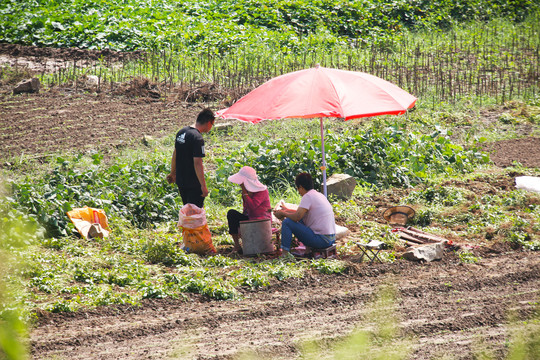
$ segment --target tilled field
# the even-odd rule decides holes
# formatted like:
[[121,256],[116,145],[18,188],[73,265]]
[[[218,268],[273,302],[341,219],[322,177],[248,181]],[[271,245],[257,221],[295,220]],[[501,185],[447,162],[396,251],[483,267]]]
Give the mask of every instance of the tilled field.
[[[34,359],[162,359],[166,358],[231,359],[246,351],[254,352],[253,358],[299,358],[302,341],[317,340],[321,350],[320,358],[332,358],[334,340],[349,336],[355,328],[370,329],[374,327],[372,310],[375,296],[383,285],[391,284],[396,290],[395,308],[378,310],[381,315],[396,313],[399,340],[408,339],[410,349],[402,348],[411,359],[434,359],[447,354],[454,359],[471,359],[486,349],[497,358],[504,357],[510,337],[510,319],[528,319],[538,309],[540,282],[540,257],[538,253],[512,250],[501,245],[473,249],[481,259],[477,264],[462,264],[453,252],[448,252],[442,261],[422,264],[400,260],[392,264],[358,264],[358,259],[350,258],[348,275],[330,276],[314,273],[300,279],[277,282],[262,290],[244,293],[244,299],[236,301],[215,301],[192,295],[183,300],[164,299],[144,302],[141,307],[105,307],[85,312],[53,314],[40,314],[38,323],[31,333],[31,348]],[[77,92],[67,89],[13,96],[8,85],[0,88],[0,166],[7,168],[28,158],[39,158],[62,151],[100,150],[104,152],[115,147],[130,146],[146,135],[158,137],[173,133],[182,126],[193,122],[201,107],[178,101],[162,101],[151,98]],[[523,139],[503,141],[488,145],[494,164],[507,167],[515,161],[530,167],[540,167],[540,139],[531,136],[528,127]],[[476,191],[488,193],[513,186],[513,179],[494,179],[495,183],[453,183]],[[400,199],[400,193],[395,198],[373,199],[382,203]],[[378,214],[367,214],[378,219]]]
[[[158,300],[144,303],[141,307],[105,308],[71,314],[42,314],[38,325],[31,333],[32,354],[35,359],[160,359],[167,358],[230,359],[247,350],[255,352],[254,358],[297,358],[302,341],[317,339],[322,348],[320,358],[331,357],[333,339],[346,337],[356,328],[372,328],[369,312],[375,295],[382,284],[392,283],[397,289],[396,309],[401,338],[410,338],[410,359],[433,359],[449,353],[454,359],[470,359],[485,347],[500,358],[507,349],[509,315],[526,320],[538,306],[540,283],[540,257],[537,253],[482,249],[482,260],[477,264],[464,265],[450,252],[441,263],[420,264],[401,261],[394,264],[360,265],[352,259],[348,276],[328,276],[313,274],[303,279],[286,281],[257,292],[247,292],[241,301],[212,301],[192,295],[186,300]],[[49,153],[74,149],[98,149],[105,152],[114,147],[131,145],[146,135],[158,137],[174,131],[183,125],[192,123],[200,107],[142,99],[59,92],[14,96],[4,92],[0,97],[2,134],[0,140],[3,156],[30,157],[39,158]],[[504,141],[493,147],[492,158],[502,166],[515,160],[533,167],[538,161],[538,138],[529,137],[520,140]],[[512,179],[494,179],[495,183],[483,185],[494,191],[513,186]],[[475,183],[460,184],[474,191]]]
[[194,123],[196,116],[201,109],[199,106],[189,106],[183,107],[174,103],[161,102],[150,99],[136,99],[121,97],[81,94],[63,90],[36,94],[26,94],[15,96],[5,93],[0,95],[0,147],[2,151],[1,157],[18,157],[39,158],[51,153],[99,150],[105,152],[113,147],[129,146],[141,142],[144,135],[161,136],[171,133],[185,125]]
[[331,358],[332,350],[326,341],[347,336],[356,328],[372,328],[373,297],[383,285],[391,284],[397,289],[394,309],[380,308],[379,313],[395,311],[400,338],[408,338],[410,359],[434,359],[447,354],[456,359],[469,359],[487,348],[500,359],[506,352],[505,342],[509,335],[507,325],[509,318],[526,319],[538,308],[540,281],[540,257],[533,252],[506,252],[502,249],[484,249],[483,259],[477,264],[462,265],[455,256],[448,253],[443,261],[425,264],[419,264],[401,261],[393,264],[359,265],[351,267],[349,275],[337,276],[311,275],[301,279],[277,283],[263,291],[246,293],[241,301],[210,301],[194,297],[184,301],[160,300],[146,302],[142,307],[108,308],[72,314],[45,314],[32,334],[32,348],[35,359],[160,359],[167,358],[228,359],[247,351],[252,352],[254,358],[298,358],[302,341],[317,340],[321,347],[321,358]]

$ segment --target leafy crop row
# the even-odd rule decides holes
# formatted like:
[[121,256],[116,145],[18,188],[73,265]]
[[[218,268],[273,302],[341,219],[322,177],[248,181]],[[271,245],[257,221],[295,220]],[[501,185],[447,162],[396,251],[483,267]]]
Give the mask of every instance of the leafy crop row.
[[121,50],[179,48],[202,53],[223,54],[237,47],[258,48],[257,44],[264,43],[276,51],[291,52],[303,48],[314,39],[307,36],[321,31],[327,33],[324,43],[356,41],[363,43],[384,43],[400,34],[402,28],[434,27],[444,27],[450,24],[470,20],[481,20],[502,17],[518,21],[523,19],[536,8],[535,2],[530,0],[509,1],[497,0],[477,0],[465,2],[454,0],[428,1],[383,1],[379,0],[361,1],[342,0],[338,1],[321,0],[315,1],[297,0],[291,1],[275,0],[255,1],[251,0],[233,1],[175,1],[169,0],[149,1],[129,0],[114,2],[103,0],[47,1],[29,1],[7,0],[0,5],[0,38],[3,42],[42,46]]
[[[180,204],[174,188],[164,181],[168,163],[164,157],[148,161],[137,160],[132,163],[117,163],[107,167],[100,163],[99,155],[94,155],[94,166],[82,171],[76,168],[76,160],[73,164],[61,158],[56,159],[59,166],[36,182],[13,183],[13,196],[8,198],[15,208],[32,215],[46,230],[48,235],[55,237],[68,235],[72,226],[65,212],[84,205],[102,208],[108,213],[130,221],[139,228],[145,228],[156,224],[173,221],[177,218]],[[328,131],[325,137],[328,173],[345,173],[357,178],[359,182],[385,188],[392,186],[410,186],[424,181],[434,174],[455,174],[470,171],[479,163],[487,162],[487,158],[484,154],[453,144],[445,131],[437,130],[428,135],[408,131],[396,124],[382,129],[374,128],[364,133],[348,133],[339,134]],[[235,202],[233,186],[226,178],[245,164],[255,168],[264,183],[276,189],[282,189],[291,184],[297,173],[305,171],[312,173],[318,187],[321,177],[320,166],[321,162],[320,137],[307,134],[301,139],[266,140],[249,144],[214,160],[217,166],[211,177],[212,199],[226,206]]]
[[[91,307],[115,304],[139,304],[142,299],[149,298],[180,297],[187,293],[195,293],[222,300],[241,297],[238,288],[249,288],[254,289],[270,285],[270,279],[284,280],[291,277],[303,277],[309,266],[305,264],[283,263],[277,260],[260,262],[252,262],[232,259],[219,255],[203,258],[193,254],[187,254],[176,245],[176,235],[168,233],[138,233],[139,237],[128,244],[125,240],[128,233],[123,233],[124,227],[119,226],[109,238],[101,240],[90,240],[71,238],[67,241],[57,242],[51,247],[50,239],[41,239],[39,251],[31,247],[23,246],[12,250],[12,256],[20,266],[17,273],[33,293],[31,300],[40,308],[53,312],[74,311],[82,307]],[[330,265],[320,261],[310,267],[321,272],[343,273],[345,266],[340,262]],[[8,310],[0,304],[0,316],[4,316]],[[1,243],[0,252],[4,251]],[[108,250],[116,248],[114,252]]]
[[[473,149],[465,149],[461,146],[451,143],[448,132],[438,129],[428,135],[406,130],[397,124],[380,130],[375,128],[365,132],[356,134],[347,132],[339,134],[328,131],[325,136],[326,161],[328,173],[344,173],[352,176],[362,183],[384,188],[393,186],[406,187],[421,183],[435,174],[445,174],[449,175],[462,173],[472,170],[476,165],[488,162],[488,156]],[[321,159],[321,141],[319,137],[307,135],[300,139],[265,140],[260,142],[253,142],[231,153],[223,159],[217,159],[218,167],[215,172],[215,182],[224,183],[227,176],[242,165],[250,165],[256,169],[260,178],[264,183],[274,187],[284,183],[291,183],[299,172],[311,172],[318,187],[323,176],[320,169]],[[225,197],[231,192],[220,188],[219,192]]]
[[49,236],[67,236],[71,225],[65,213],[77,207],[87,206],[102,208],[111,213],[122,218],[128,219],[134,224],[142,228],[158,223],[174,219],[178,214],[179,200],[164,179],[167,162],[163,159],[153,162],[137,160],[132,163],[116,164],[109,167],[101,167],[99,155],[95,155],[94,160],[94,166],[84,171],[75,168],[75,164],[70,163],[62,158],[57,158],[58,167],[44,177],[36,184],[31,182],[19,184],[13,184],[13,198],[9,198],[15,207],[32,214],[35,218],[46,230]]

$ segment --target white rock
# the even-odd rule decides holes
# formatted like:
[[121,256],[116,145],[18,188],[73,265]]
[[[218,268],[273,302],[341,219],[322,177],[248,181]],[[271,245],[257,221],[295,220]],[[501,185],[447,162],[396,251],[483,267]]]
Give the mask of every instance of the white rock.
[[414,261],[419,261],[423,260],[427,262],[430,262],[434,260],[438,260],[442,259],[444,246],[443,243],[434,243],[432,244],[416,246],[404,253],[403,258]]
[[99,83],[99,77],[95,75],[88,75],[86,81],[88,85],[93,86],[97,86]]
[[213,126],[213,130],[219,132],[227,132],[233,129],[233,125],[234,124],[226,122],[228,123],[217,123]]
[[143,135],[142,140],[141,140],[144,145],[146,146],[150,146],[151,142],[155,139],[151,136],[149,135]]
[[336,224],[336,240],[346,237],[350,232],[351,231],[347,228]]

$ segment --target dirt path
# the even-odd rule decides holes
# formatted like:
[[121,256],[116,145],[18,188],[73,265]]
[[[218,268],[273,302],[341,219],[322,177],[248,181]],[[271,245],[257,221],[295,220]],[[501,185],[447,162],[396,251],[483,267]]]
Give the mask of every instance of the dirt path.
[[503,355],[508,330],[505,325],[511,310],[521,319],[531,316],[540,297],[540,255],[532,252],[487,253],[478,264],[463,265],[449,253],[442,262],[419,264],[401,261],[392,264],[355,265],[349,275],[337,276],[313,275],[276,284],[263,291],[245,293],[245,299],[238,301],[208,301],[198,298],[186,300],[159,300],[145,303],[141,308],[102,309],[84,313],[66,314],[49,314],[41,319],[41,323],[31,334],[34,359],[161,359],[173,357],[185,359],[229,359],[246,350],[254,351],[256,358],[299,358],[299,343],[308,339],[326,340],[347,335],[356,327],[369,327],[368,314],[374,295],[381,285],[390,281],[398,288],[396,308],[402,337],[412,337],[410,359],[430,359],[450,353],[455,359],[471,359],[473,352],[486,346],[495,354]]

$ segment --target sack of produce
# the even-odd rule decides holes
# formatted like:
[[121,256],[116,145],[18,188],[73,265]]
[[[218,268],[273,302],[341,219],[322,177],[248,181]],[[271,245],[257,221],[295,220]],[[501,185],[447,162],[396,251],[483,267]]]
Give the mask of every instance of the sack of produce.
[[182,207],[179,213],[178,227],[193,229],[203,226],[207,223],[205,210],[193,204],[188,203]]
[[192,229],[187,228],[183,228],[183,239],[184,249],[186,252],[195,253],[201,255],[217,253],[213,245],[211,237],[211,233],[209,229],[207,224],[198,228]]
[[181,209],[179,213],[178,227],[182,230],[183,236],[184,251],[195,253],[202,255],[207,254],[212,254],[216,252],[215,248],[212,243],[211,234],[207,224],[206,215],[205,210],[193,204],[186,204]]

